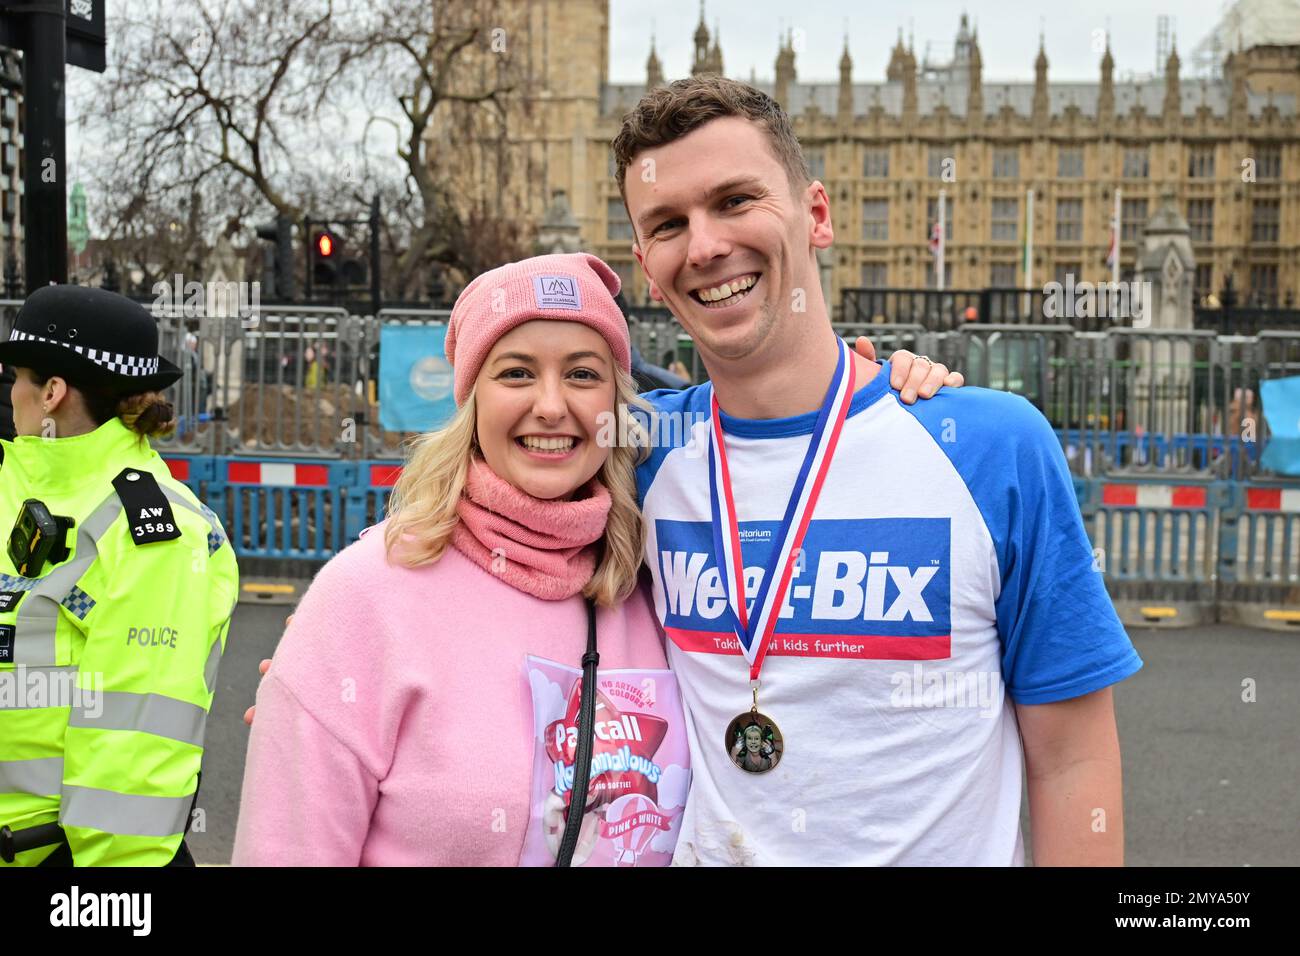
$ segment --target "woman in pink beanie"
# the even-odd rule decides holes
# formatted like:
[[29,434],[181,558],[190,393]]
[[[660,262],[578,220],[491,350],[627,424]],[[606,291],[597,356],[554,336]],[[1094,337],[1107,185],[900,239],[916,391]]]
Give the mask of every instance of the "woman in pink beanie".
[[599,668],[593,766],[609,768],[591,778],[573,864],[664,864],[670,860],[691,777],[681,708],[647,590],[637,585],[643,539],[635,495],[635,447],[602,447],[597,438],[605,417],[640,403],[631,379],[628,328],[614,300],[619,278],[596,256],[578,254],[537,257],[484,273],[464,290],[453,309],[445,341],[459,410],[447,426],[418,439],[393,493],[388,518],[328,563],[305,594],[259,689],[246,766],[234,863],[257,865],[554,865],[571,795],[581,664],[587,645],[587,601],[595,605]]
[[[640,433],[632,408],[644,407],[631,381],[629,330],[614,300],[620,280],[597,256],[547,255],[500,267],[474,279],[456,301],[445,337],[458,411],[446,427],[418,439],[393,493],[387,518],[327,564],[304,595],[261,686],[248,753],[234,856],[236,865],[555,865],[570,807],[583,810],[572,865],[658,865],[670,862],[690,783],[686,727],[647,588],[638,584],[643,539],[633,471],[645,447],[601,441],[600,435]],[[583,659],[588,646],[589,608],[594,608],[598,655],[591,769],[588,786],[574,788]]]

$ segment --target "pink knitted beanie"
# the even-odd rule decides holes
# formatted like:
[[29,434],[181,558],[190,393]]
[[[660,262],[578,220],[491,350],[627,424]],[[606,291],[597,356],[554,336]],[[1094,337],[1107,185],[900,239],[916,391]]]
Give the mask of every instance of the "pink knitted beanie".
[[454,396],[458,407],[465,401],[486,358],[497,341],[514,328],[534,318],[584,323],[606,339],[618,367],[630,372],[630,340],[626,322],[614,299],[621,285],[617,274],[599,258],[588,253],[541,255],[505,265],[479,275],[461,293],[452,309],[445,341],[445,352],[454,369]]

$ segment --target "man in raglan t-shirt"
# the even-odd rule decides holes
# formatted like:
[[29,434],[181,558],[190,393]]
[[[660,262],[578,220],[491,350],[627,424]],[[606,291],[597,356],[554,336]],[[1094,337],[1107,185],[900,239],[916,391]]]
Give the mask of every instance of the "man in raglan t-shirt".
[[[786,116],[768,96],[745,85],[708,75],[652,90],[628,116],[614,144],[619,180],[634,227],[636,252],[655,298],[666,303],[693,338],[712,382],[683,391],[651,393],[655,449],[638,471],[655,601],[687,710],[694,779],[675,858],[678,863],[1008,865],[1024,861],[1019,819],[1023,754],[1037,864],[1118,864],[1124,859],[1120,759],[1110,686],[1142,667],[1097,574],[1059,443],[1043,416],[1021,397],[982,389],[947,391],[917,406],[903,406],[882,368],[853,355],[834,334],[819,282],[816,253],[833,242],[828,196],[811,178]],[[737,760],[756,726],[776,759]]]

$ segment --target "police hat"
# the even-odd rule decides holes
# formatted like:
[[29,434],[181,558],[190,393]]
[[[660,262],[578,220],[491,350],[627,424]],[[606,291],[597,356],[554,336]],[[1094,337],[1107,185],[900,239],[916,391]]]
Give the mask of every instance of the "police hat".
[[100,385],[118,396],[163,389],[180,379],[182,370],[158,354],[159,333],[156,319],[145,307],[123,296],[99,288],[71,285],[52,285],[33,291],[18,311],[9,340],[0,344],[0,363],[37,369],[64,377],[73,385]]

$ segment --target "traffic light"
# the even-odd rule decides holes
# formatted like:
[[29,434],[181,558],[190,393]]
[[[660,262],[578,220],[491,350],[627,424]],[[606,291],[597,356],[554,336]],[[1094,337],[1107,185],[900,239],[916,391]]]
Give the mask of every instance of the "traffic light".
[[268,287],[262,295],[271,300],[292,301],[295,297],[295,277],[292,241],[292,221],[280,214],[274,222],[256,228],[257,237],[272,244],[266,249],[263,285]]
[[[305,250],[307,260],[306,279],[306,297],[308,301],[328,301],[334,303],[358,302],[368,291],[372,309],[380,310],[379,216],[378,197],[372,201],[369,219],[307,217],[303,223],[304,235],[309,238]],[[368,226],[368,248],[358,243],[355,227]],[[342,227],[344,234],[335,231]]]
[[312,251],[312,275],[314,285],[323,288],[332,288],[335,284],[338,273],[337,239],[330,230],[320,230],[314,235]]

